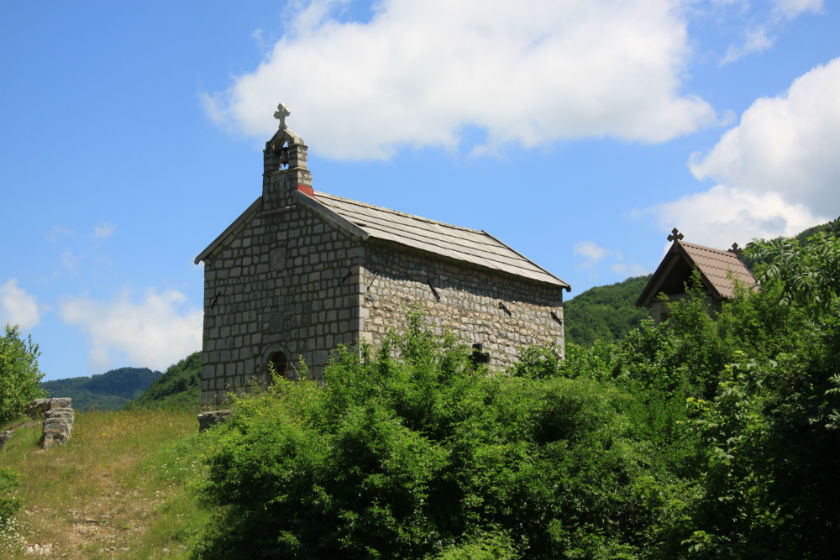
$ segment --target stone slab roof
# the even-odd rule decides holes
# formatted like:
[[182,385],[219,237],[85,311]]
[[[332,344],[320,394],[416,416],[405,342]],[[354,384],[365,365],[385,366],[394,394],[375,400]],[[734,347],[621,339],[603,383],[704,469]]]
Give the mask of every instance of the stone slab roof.
[[437,255],[549,284],[570,290],[569,285],[486,232],[464,228],[316,191],[313,198],[324,207],[342,218],[363,232],[363,236],[388,241]]
[[[569,284],[558,278],[486,232],[464,228],[344,198],[318,191],[311,196],[301,191],[295,191],[295,200],[353,236],[363,240],[371,238],[392,242],[426,252],[559,287],[570,291]],[[261,198],[259,198],[229,226],[203,251],[195,259],[196,264],[205,259],[243,227],[261,208]]]
[[638,298],[636,305],[642,306],[649,305],[667,282],[670,274],[679,269],[678,264],[682,261],[700,271],[702,281],[717,299],[732,299],[735,294],[735,284],[739,283],[748,288],[756,286],[756,279],[747,267],[741,262],[736,253],[726,250],[720,250],[682,241],[677,238],[672,245],[668,252]]

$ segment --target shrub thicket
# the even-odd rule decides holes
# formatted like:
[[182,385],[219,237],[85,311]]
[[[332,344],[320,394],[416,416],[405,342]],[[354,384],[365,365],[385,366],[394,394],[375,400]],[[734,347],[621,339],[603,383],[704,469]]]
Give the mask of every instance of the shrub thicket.
[[404,335],[392,335],[376,353],[340,351],[325,373],[324,383],[279,381],[269,392],[237,399],[235,416],[214,433],[206,496],[229,509],[208,536],[202,557],[214,558],[247,549],[253,557],[324,558],[407,558],[524,557],[533,558],[633,556],[653,543],[655,524],[667,502],[661,484],[647,466],[631,436],[627,413],[627,395],[596,380],[494,375],[470,365],[468,349],[447,336],[440,340],[424,328],[421,315],[414,313]]
[[323,383],[278,381],[269,391],[236,399],[232,421],[208,432],[206,499],[224,507],[197,554],[211,559],[245,551],[252,557],[323,558],[725,558],[830,558],[840,556],[836,529],[840,524],[840,311],[840,241],[835,230],[819,232],[806,243],[756,242],[746,249],[762,285],[759,292],[743,291],[712,318],[698,284],[683,301],[669,305],[668,319],[659,325],[647,320],[618,343],[602,343],[586,348],[570,345],[563,361],[555,348],[526,348],[519,363],[504,375],[472,368],[467,349],[448,336],[436,337],[424,328],[422,315],[411,313],[404,335],[391,335],[380,349],[340,350],[326,371]]

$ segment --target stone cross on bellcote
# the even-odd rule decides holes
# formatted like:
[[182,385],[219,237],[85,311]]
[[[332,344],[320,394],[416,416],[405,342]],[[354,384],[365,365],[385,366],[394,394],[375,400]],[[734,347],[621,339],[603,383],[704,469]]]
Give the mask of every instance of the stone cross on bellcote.
[[276,185],[269,181],[264,186],[263,196],[268,205],[283,205],[287,203],[285,192],[289,190],[296,190],[313,197],[311,174],[307,167],[307,147],[301,138],[288,128],[286,121],[291,112],[281,101],[273,115],[279,122],[279,129],[267,143],[264,158],[264,167],[267,173],[278,178]]
[[290,112],[282,102],[277,105],[277,110],[274,114],[274,118],[279,119],[279,129],[283,130],[287,128],[285,121],[285,118],[289,116]]

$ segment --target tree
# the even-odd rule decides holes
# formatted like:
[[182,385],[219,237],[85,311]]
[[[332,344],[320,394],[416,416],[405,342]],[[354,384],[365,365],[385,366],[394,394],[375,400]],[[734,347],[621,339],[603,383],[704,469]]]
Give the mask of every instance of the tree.
[[837,297],[840,290],[840,235],[832,231],[820,231],[802,242],[797,239],[778,239],[770,241],[755,241],[749,244],[743,255],[749,264],[753,262],[757,278],[764,284],[779,284],[782,288],[778,299],[780,304],[787,305],[797,303],[814,313],[821,315],[830,311],[832,299]]
[[693,506],[687,558],[836,558],[840,552],[836,532],[840,522],[840,486],[836,474],[840,468],[840,435],[835,420],[840,404],[837,373],[840,367],[840,239],[835,231],[818,232],[801,244],[794,239],[751,243],[746,252],[755,262],[761,292],[735,302],[722,312],[743,330],[736,343],[737,351],[719,374],[717,391],[708,401],[691,401],[696,413],[690,425],[701,439],[698,461],[704,466],[699,481],[704,492]]
[[23,411],[27,403],[36,398],[43,396],[43,390],[38,386],[43,374],[39,369],[37,358],[40,354],[38,345],[33,343],[30,335],[25,339],[21,338],[18,328],[6,325],[5,329],[6,335],[0,338],[0,422],[8,421]]
[[752,242],[743,255],[759,279],[760,291],[742,291],[713,317],[706,312],[703,292],[695,281],[686,298],[668,305],[668,319],[661,324],[645,323],[607,351],[602,348],[578,348],[560,365],[532,351],[529,366],[542,378],[558,375],[608,380],[631,395],[629,417],[637,438],[648,446],[644,456],[650,465],[660,465],[678,481],[676,517],[662,519],[659,542],[644,552],[654,558],[724,559],[739,560],[750,558],[809,559],[840,557],[836,532],[840,524],[840,484],[836,475],[840,465],[840,236],[834,230],[817,232],[803,241],[785,239]]

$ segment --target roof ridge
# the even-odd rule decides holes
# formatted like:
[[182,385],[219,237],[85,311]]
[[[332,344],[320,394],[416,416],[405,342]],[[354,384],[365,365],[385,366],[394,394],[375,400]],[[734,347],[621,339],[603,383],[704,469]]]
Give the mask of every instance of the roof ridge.
[[360,206],[384,211],[421,221],[451,228],[463,231],[485,235],[497,241],[497,239],[489,234],[485,231],[459,226],[438,220],[435,220],[414,214],[408,213],[382,206],[379,206],[348,198],[320,191],[315,191],[315,196],[322,196],[339,200]]
[[723,255],[731,256],[737,258],[737,256],[729,250],[723,250],[688,242],[680,241],[681,245],[705,250]]
[[316,191],[312,199],[327,207],[367,234],[375,238],[390,241],[433,254],[527,279],[570,289],[567,283],[485,231],[463,227],[327,193]]

